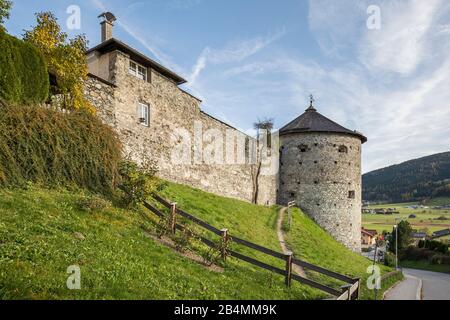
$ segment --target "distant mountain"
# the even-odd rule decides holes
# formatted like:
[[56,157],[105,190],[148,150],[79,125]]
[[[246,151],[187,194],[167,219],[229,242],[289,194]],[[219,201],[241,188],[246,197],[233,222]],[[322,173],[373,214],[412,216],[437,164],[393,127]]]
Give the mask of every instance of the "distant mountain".
[[363,199],[366,201],[408,202],[409,201],[416,201],[432,197],[450,197],[450,151],[412,160],[399,164],[380,169],[364,174],[362,178],[363,190]]

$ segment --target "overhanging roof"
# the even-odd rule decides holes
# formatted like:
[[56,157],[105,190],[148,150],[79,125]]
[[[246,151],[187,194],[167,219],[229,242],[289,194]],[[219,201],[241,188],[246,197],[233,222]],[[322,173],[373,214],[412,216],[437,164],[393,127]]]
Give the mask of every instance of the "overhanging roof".
[[86,51],[86,54],[96,51],[103,53],[112,52],[110,51],[118,50],[125,53],[130,55],[133,60],[142,65],[154,69],[165,76],[175,81],[176,84],[179,85],[187,82],[186,80],[174,72],[170,70],[126,44],[114,38],[110,38],[102,43]]
[[350,130],[340,125],[317,112],[317,111],[314,107],[310,106],[304,113],[280,129],[280,135],[284,135],[294,133],[316,132],[335,133],[339,133],[351,135],[355,136],[361,139],[362,143],[366,142],[367,138],[362,134],[356,131]]

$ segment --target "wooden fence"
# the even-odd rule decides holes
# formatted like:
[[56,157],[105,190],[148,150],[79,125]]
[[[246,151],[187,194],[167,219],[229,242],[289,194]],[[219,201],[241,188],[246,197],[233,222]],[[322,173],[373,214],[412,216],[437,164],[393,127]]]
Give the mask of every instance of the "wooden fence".
[[[218,247],[216,243],[202,236],[196,236],[200,241],[211,248],[222,250],[220,253],[223,259],[229,256],[239,259],[256,266],[284,276],[285,280],[285,284],[289,287],[293,280],[320,290],[333,296],[337,300],[354,300],[359,299],[360,287],[361,282],[359,278],[352,278],[324,268],[309,263],[299,259],[294,258],[292,253],[284,254],[248,241],[234,236],[232,238],[227,229],[219,229],[212,226],[200,219],[178,208],[176,204],[169,201],[154,193],[153,198],[162,205],[170,210],[169,222],[171,230],[174,234],[176,230],[183,230],[185,227],[177,222],[177,215],[185,218],[220,237],[221,243],[224,244],[231,242],[242,245],[257,251],[282,260],[285,262],[285,269],[270,265],[232,250],[223,250],[224,246]],[[297,265],[303,268],[308,269],[327,276],[341,281],[345,283],[339,290],[295,274],[292,271],[292,265]],[[163,218],[168,216],[146,201],[142,204],[157,216]]]

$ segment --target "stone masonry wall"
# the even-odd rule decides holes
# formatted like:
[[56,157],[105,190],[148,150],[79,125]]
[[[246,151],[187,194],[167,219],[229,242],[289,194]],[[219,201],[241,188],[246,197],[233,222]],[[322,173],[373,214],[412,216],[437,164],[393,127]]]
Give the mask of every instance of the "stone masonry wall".
[[288,134],[280,138],[281,151],[280,162],[280,183],[278,193],[278,202],[284,204],[294,199],[300,207],[336,239],[354,251],[360,251],[361,205],[361,142],[358,138],[341,134],[315,133]]
[[97,111],[97,115],[106,123],[114,127],[115,123],[114,94],[115,86],[111,83],[104,81],[97,77],[90,75],[85,82],[85,87],[84,92],[85,96],[91,104],[95,107]]
[[[239,199],[250,201],[252,196],[251,165],[247,162],[236,164],[226,163],[226,148],[232,148],[236,151],[237,141],[245,146],[245,140],[251,139],[247,135],[200,111],[200,101],[182,90],[172,81],[151,69],[150,81],[144,81],[128,73],[129,57],[122,52],[116,51],[109,54],[110,75],[108,80],[116,86],[109,86],[91,77],[86,86],[86,94],[97,109],[102,119],[116,129],[124,145],[125,153],[138,163],[147,158],[155,160],[159,169],[158,174],[161,178],[199,188],[205,191]],[[259,203],[275,203],[276,198],[275,187],[275,176],[261,178]],[[150,122],[148,127],[138,122],[138,102],[150,105]],[[220,143],[220,139],[214,139],[218,133],[222,134],[226,146],[212,150],[215,142]],[[233,141],[226,140],[226,133],[232,133],[238,137]],[[176,155],[184,147],[186,158]],[[211,157],[199,157],[200,151]],[[223,152],[222,162],[209,160],[218,160]],[[198,143],[198,137],[204,140]]]

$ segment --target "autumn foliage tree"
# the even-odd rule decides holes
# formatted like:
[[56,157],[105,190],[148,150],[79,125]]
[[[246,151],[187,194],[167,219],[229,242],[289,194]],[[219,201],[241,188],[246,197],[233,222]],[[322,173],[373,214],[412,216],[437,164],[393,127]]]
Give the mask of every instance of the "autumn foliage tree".
[[56,85],[51,86],[51,94],[55,95],[60,94],[62,107],[69,109],[84,110],[94,113],[94,109],[84,96],[84,82],[88,74],[88,69],[85,54],[87,47],[87,41],[84,35],[79,35],[72,39],[68,39],[68,35],[62,31],[54,14],[50,12],[42,12],[36,14],[37,25],[31,30],[25,31],[24,40],[38,48],[44,57],[50,74],[56,79]]

